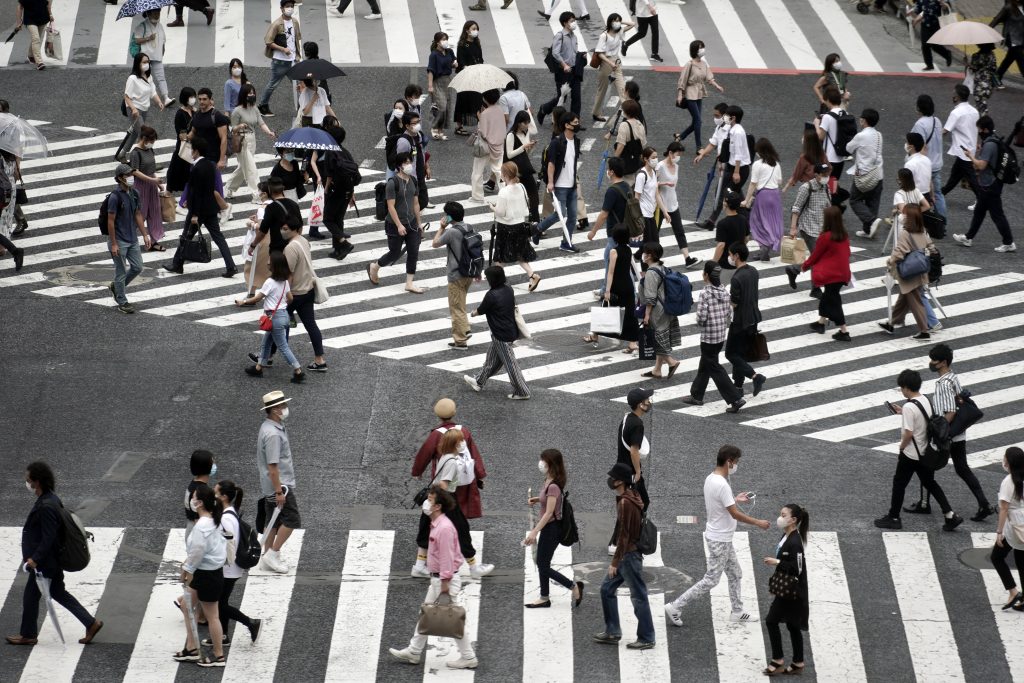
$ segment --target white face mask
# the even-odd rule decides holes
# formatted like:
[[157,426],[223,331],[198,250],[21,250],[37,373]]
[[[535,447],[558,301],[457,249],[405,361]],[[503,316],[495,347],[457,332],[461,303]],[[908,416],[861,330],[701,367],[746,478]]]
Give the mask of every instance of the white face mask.
[[548,466],[547,465],[543,460],[539,460],[538,463],[538,469],[541,473],[546,475],[548,470]]
[[776,521],[776,525],[778,529],[783,530],[787,528],[791,521],[789,519],[779,516]]
[[293,14],[294,12],[294,8],[290,7],[288,7],[283,9],[283,15],[290,18]]
[[567,27],[569,31],[575,31],[577,27],[577,23],[574,21],[570,21]]
[[908,144],[909,145],[905,145],[905,150],[908,155],[912,155],[916,152],[915,151],[914,147]]
[[479,32],[478,30],[471,30],[468,32],[468,36],[471,37],[475,38],[478,36]]
[[734,257],[731,255],[728,256],[728,261],[729,265],[735,267],[736,263]]
[[421,132],[422,127],[420,123],[418,123],[412,126],[412,132],[417,134]]
[[150,70],[150,64],[147,62],[140,64],[141,69],[143,73],[148,73]]
[[724,117],[713,117],[713,120],[716,126],[721,126],[724,122]]
[[842,63],[842,62],[837,60],[833,65],[832,69],[835,71],[839,71],[841,69]]
[[424,515],[430,516],[432,512],[434,505],[429,499],[426,499],[420,507]]
[[189,501],[190,509],[194,512],[198,512],[198,501],[194,498]]
[[400,120],[404,115],[405,111],[401,109],[394,109],[393,111],[393,115],[395,118]]
[[407,175],[411,175],[414,169],[414,165],[411,163],[407,163],[402,166],[402,172]]
[[738,463],[734,463],[729,466],[729,467],[728,471],[729,475],[734,475],[738,468]]
[[706,52],[705,48],[702,48],[698,49],[697,55],[700,59],[704,57]]
[[286,420],[289,416],[289,409],[287,406],[282,409],[280,416],[282,420]]
[[29,481],[25,481],[25,485],[29,492],[35,493],[35,489]]
[[196,105],[196,98],[192,97],[187,100],[187,105],[190,107],[195,107]]
[[652,155],[649,159],[648,163],[652,168],[656,166],[657,164],[658,159],[656,155]]
[[438,46],[446,51],[449,47],[449,43],[446,39],[445,41],[441,41]]
[[611,26],[611,30],[617,32],[621,29],[622,25],[620,22],[613,22]]
[[127,176],[125,179],[126,184],[129,188],[133,187],[135,182],[135,178],[132,176]]
[[231,70],[232,75],[236,77],[240,77],[242,73],[242,69],[238,67],[236,67]]
[[1010,471],[1010,469],[1005,459],[1002,463],[1002,467],[1008,474]]

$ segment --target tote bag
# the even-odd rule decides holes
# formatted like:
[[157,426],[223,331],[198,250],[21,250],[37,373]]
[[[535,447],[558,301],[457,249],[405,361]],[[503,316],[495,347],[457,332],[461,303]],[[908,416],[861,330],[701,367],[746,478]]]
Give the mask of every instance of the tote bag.
[[595,334],[620,335],[622,332],[625,310],[624,308],[614,307],[609,306],[606,301],[605,305],[592,307],[590,310],[590,333]]

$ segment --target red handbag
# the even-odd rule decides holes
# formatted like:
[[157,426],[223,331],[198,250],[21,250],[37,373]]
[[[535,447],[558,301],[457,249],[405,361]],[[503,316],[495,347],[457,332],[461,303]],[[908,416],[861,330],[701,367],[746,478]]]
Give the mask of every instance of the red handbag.
[[259,329],[263,331],[271,331],[273,327],[273,323],[272,318],[280,306],[287,293],[283,291],[278,303],[269,316],[265,313],[260,316],[258,323]]

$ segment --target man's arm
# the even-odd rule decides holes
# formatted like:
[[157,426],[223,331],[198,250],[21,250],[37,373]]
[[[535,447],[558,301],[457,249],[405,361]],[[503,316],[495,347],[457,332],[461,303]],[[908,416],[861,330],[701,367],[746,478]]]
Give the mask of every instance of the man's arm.
[[731,516],[739,522],[740,522],[765,529],[769,528],[769,523],[765,520],[760,520],[749,516],[739,510],[737,506],[734,504],[726,508]]
[[46,557],[52,555],[57,544],[60,521],[56,510],[53,506],[45,505],[39,510],[40,520],[40,542],[27,560],[31,560],[33,566],[39,565]]
[[222,169],[226,166],[227,148],[227,132],[228,126],[224,125],[217,128],[220,142],[220,155],[217,164],[218,168]]

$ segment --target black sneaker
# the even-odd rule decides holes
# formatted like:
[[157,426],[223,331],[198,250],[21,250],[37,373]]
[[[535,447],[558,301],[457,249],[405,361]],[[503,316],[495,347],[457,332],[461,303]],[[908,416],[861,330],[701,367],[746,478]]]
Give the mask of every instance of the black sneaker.
[[809,324],[809,328],[813,331],[820,334],[824,334],[826,330],[826,325],[816,321],[816,322]]
[[120,312],[127,314],[135,314],[135,309],[130,303],[126,302],[125,303],[118,305],[117,308]]
[[884,322],[877,322],[878,326],[886,333],[890,335],[894,335],[894,327],[890,322],[886,321]]
[[739,412],[741,408],[745,405],[746,401],[741,398],[736,401],[726,408],[726,412],[729,413],[734,414]]
[[964,521],[962,517],[959,516],[954,513],[952,518],[946,518],[943,524],[943,530],[949,532],[953,531]]
[[931,512],[930,504],[923,503],[922,501],[918,501],[910,505],[902,507],[904,511],[913,514],[930,514]]
[[581,250],[573,245],[564,243],[560,245],[559,250],[565,252],[573,253],[577,253]]
[[817,287],[813,287],[810,292],[809,295],[811,298],[820,299],[822,298],[822,293],[821,289]]
[[713,221],[709,219],[706,219],[696,224],[702,229],[710,231],[715,229],[715,225]]
[[638,650],[644,650],[651,649],[655,647],[655,643],[653,642],[638,640],[629,643],[625,646],[629,649]]
[[797,277],[800,272],[800,267],[793,265],[787,265],[785,269],[789,284],[792,290],[797,290]]
[[656,54],[651,54],[649,58],[653,61],[660,62],[664,62],[664,60],[660,55]]
[[606,632],[600,632],[592,636],[592,640],[595,642],[605,644],[618,644],[621,640],[621,636],[610,635]]
[[[256,363],[260,360],[258,354],[250,352],[246,355],[251,362]],[[263,367],[271,367],[273,363],[273,359],[269,359],[266,363],[263,364]]]
[[971,521],[978,522],[984,521],[987,517],[998,513],[995,509],[990,506],[986,506],[979,509],[975,515],[971,517]]
[[765,383],[767,378],[763,375],[757,373],[752,380],[753,388],[752,395],[755,396],[759,394],[762,388]]
[[258,109],[262,116],[267,117],[272,117],[276,115],[269,109],[269,105],[259,105]]
[[705,401],[695,398],[691,395],[687,395],[681,399],[684,404],[695,406],[703,406]]
[[249,375],[255,377],[263,377],[263,369],[257,367],[254,365],[245,368],[245,372]]
[[930,333],[926,332],[919,332],[911,337],[912,340],[919,341],[930,341]]
[[290,382],[295,384],[299,384],[305,381],[306,377],[304,372],[298,371],[300,372],[294,372],[290,380]]
[[532,230],[531,240],[534,245],[537,246],[539,245],[541,238],[543,234],[539,227],[534,226]]
[[250,621],[249,631],[252,643],[254,644],[256,643],[261,631],[262,619],[254,619]]
[[328,369],[328,365],[326,362],[322,363],[318,363],[314,361],[307,365],[307,370],[325,373]]
[[685,266],[687,269],[692,268],[702,262],[701,260],[694,257],[687,257],[685,260]]
[[838,331],[832,335],[832,338],[837,341],[846,342],[851,342],[851,337],[849,332]]
[[12,254],[13,259],[16,273],[21,271],[23,267],[24,259],[24,249],[20,248],[13,251]]
[[895,530],[902,529],[902,524],[900,519],[887,516],[884,516],[874,520],[874,524],[877,528]]
[[448,343],[448,347],[455,350],[468,350],[468,346],[465,342],[459,343],[453,341]]

